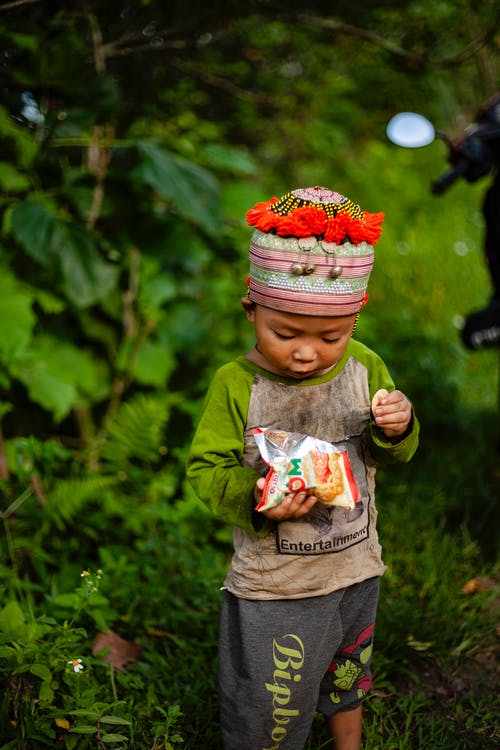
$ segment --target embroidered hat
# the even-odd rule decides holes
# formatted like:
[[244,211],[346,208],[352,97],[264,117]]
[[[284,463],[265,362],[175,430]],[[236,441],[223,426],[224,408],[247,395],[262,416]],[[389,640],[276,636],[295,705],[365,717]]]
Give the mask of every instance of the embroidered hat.
[[250,246],[249,298],[258,304],[281,311],[318,316],[339,316],[357,313],[367,299],[366,290],[373,263],[373,247],[380,236],[384,213],[371,214],[365,212],[348,198],[324,187],[315,187],[293,190],[282,197],[259,203],[247,212],[247,224],[255,227]]

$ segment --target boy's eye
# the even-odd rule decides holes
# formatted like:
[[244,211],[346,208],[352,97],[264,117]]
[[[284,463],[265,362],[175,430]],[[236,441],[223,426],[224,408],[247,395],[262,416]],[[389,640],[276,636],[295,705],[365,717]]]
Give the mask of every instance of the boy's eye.
[[328,344],[332,344],[337,343],[338,339],[336,338],[331,339],[327,338],[324,338],[323,341]]
[[293,338],[293,336],[288,334],[284,334],[277,331],[274,332],[277,337],[284,340],[288,340]]

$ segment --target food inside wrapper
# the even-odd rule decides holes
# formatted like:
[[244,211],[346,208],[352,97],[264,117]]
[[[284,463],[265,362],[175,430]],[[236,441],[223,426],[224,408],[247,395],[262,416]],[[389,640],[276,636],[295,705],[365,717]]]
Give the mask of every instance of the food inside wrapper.
[[286,494],[298,492],[307,489],[322,502],[328,505],[354,509],[358,499],[358,490],[352,472],[347,452],[339,450],[335,445],[310,436],[283,431],[257,428],[253,430],[254,437],[262,457],[270,469],[267,475],[261,502],[256,506],[256,510],[262,511],[280,503]]

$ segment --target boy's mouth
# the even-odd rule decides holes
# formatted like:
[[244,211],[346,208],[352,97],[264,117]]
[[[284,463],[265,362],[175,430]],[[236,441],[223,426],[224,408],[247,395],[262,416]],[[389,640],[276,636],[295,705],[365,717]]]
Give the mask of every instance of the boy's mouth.
[[288,371],[290,376],[295,379],[302,379],[321,376],[329,371],[331,367],[321,369],[299,370],[294,369]]

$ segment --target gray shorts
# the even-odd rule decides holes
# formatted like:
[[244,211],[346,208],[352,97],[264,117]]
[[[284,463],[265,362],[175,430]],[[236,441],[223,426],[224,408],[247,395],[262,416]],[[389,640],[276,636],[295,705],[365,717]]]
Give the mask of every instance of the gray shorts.
[[328,716],[340,711],[351,710],[360,705],[371,685],[370,665],[379,585],[379,578],[373,578],[327,595],[293,600],[244,600],[225,591],[222,604],[219,646],[219,680],[222,735],[224,750],[300,750],[306,742],[315,713],[319,711]]

